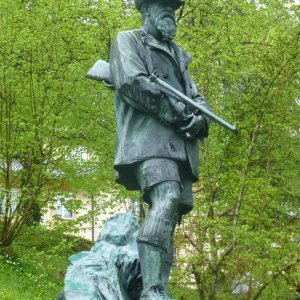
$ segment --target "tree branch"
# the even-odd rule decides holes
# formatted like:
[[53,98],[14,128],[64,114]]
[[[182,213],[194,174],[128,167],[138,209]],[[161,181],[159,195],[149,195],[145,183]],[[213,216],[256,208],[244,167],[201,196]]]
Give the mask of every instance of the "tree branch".
[[280,276],[283,272],[288,270],[295,266],[296,265],[300,262],[300,258],[299,257],[296,261],[284,267],[277,272],[278,273],[273,274],[272,278],[260,287],[256,293],[252,298],[251,300],[257,300],[265,289],[266,289],[269,284],[270,284]]

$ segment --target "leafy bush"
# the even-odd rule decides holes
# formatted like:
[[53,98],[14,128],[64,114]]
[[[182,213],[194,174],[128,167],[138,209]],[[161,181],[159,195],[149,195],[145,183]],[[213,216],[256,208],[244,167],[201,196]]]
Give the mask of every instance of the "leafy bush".
[[14,242],[7,250],[6,254],[0,257],[1,274],[0,279],[0,299],[12,299],[16,300],[20,299],[24,300],[29,299],[49,299],[53,300],[63,287],[63,281],[65,272],[67,268],[67,258],[73,254],[85,250],[89,250],[93,244],[89,241],[81,238],[65,235],[55,231],[48,230],[41,226],[36,226],[32,227],[25,227],[18,238]]

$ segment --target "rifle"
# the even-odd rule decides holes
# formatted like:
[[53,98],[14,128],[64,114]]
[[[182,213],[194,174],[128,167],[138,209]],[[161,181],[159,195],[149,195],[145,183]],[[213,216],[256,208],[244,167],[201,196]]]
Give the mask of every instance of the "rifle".
[[[233,133],[234,134],[238,134],[237,128],[226,121],[209,110],[197,103],[162,80],[155,74],[150,75],[150,80],[157,83],[161,87],[173,96],[175,95],[177,97],[183,102],[190,105],[196,109],[198,109],[201,113]],[[88,78],[100,81],[104,83],[107,87],[113,90],[114,88],[110,72],[109,63],[102,60],[98,60],[95,64],[89,71],[87,74]]]

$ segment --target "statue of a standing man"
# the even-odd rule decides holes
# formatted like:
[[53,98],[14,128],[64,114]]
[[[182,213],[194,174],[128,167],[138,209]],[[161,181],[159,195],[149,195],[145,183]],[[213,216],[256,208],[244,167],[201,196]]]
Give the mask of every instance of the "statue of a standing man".
[[199,94],[187,71],[187,67],[191,59],[190,55],[181,49],[176,43],[172,41],[176,34],[175,11],[183,4],[185,0],[135,0],[136,7],[141,14],[144,22],[143,27],[137,30],[125,31],[118,34],[111,48],[110,63],[110,69],[115,89],[115,109],[117,125],[117,132],[115,150],[115,158],[116,182],[123,184],[128,190],[141,190],[145,201],[149,204],[149,210],[141,227],[137,240],[143,280],[143,291],[140,299],[170,299],[166,294],[169,275],[173,258],[173,235],[175,227],[182,215],[187,213],[193,208],[192,191],[192,183],[198,179],[198,145],[200,140],[208,135],[208,119],[200,113],[162,90],[150,79],[150,75],[154,73],[169,84],[204,107],[209,108],[203,96]]

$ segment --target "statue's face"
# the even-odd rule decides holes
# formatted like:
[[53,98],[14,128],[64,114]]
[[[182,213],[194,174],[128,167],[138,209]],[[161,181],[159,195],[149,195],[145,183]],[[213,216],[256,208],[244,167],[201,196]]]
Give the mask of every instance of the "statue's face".
[[148,12],[151,22],[152,26],[155,26],[159,34],[159,37],[162,41],[171,40],[175,37],[176,33],[176,32],[175,9],[169,4],[159,2],[155,2],[148,5]]

